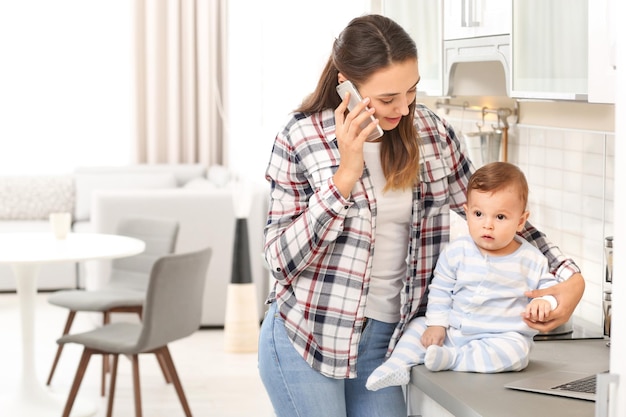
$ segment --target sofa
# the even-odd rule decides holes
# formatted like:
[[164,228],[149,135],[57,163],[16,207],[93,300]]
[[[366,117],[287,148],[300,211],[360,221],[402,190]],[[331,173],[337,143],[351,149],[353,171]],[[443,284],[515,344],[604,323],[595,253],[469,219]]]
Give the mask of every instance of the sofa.
[[[50,176],[0,176],[0,233],[21,232],[44,232],[51,231],[48,220],[49,212],[72,212],[75,200],[74,181],[72,175],[52,175]],[[76,267],[75,263],[56,263],[42,266],[38,282],[38,288],[44,290],[62,288],[72,288],[78,285]],[[8,265],[0,265],[0,292],[15,291],[16,287],[15,276]]]
[[[248,225],[248,242],[252,279],[256,285],[259,319],[263,316],[265,309],[263,302],[269,288],[269,277],[262,258],[263,232],[267,210],[267,188],[265,184],[233,180],[225,168],[218,166],[208,168],[198,164],[161,164],[118,167],[79,167],[69,176],[0,177],[0,232],[23,231],[50,231],[48,214],[57,211],[70,211],[73,217],[72,233],[114,233],[120,218],[136,216],[178,219],[180,226],[175,252],[186,252],[209,246],[213,248],[213,254],[207,273],[202,321],[202,326],[223,326],[227,288],[230,282],[234,256],[236,222],[238,218],[246,218]],[[38,282],[38,290],[53,290],[67,288],[97,289],[107,281],[111,261],[90,261],[77,264],[69,263],[43,266]],[[9,267],[0,269],[0,291],[15,291],[15,282]]]

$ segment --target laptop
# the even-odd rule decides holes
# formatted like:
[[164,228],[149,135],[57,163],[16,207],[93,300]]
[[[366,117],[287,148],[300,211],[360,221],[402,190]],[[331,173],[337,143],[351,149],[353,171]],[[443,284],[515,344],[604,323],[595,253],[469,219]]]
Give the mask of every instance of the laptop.
[[[525,391],[578,399],[590,401],[595,401],[596,397],[596,374],[585,372],[581,372],[565,370],[554,370],[543,374],[516,380],[505,385],[506,388]],[[607,370],[598,373],[609,372]]]

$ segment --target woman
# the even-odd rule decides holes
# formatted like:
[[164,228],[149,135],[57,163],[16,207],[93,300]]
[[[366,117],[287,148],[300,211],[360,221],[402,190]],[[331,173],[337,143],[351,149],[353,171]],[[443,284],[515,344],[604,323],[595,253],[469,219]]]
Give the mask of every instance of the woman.
[[[315,90],[296,110],[276,137],[266,176],[271,184],[271,200],[266,231],[265,256],[276,281],[267,303],[272,303],[262,327],[259,345],[259,372],[278,416],[322,416],[326,417],[407,416],[401,386],[389,387],[372,393],[364,387],[369,374],[385,360],[410,319],[425,313],[426,293],[439,252],[449,239],[449,209],[463,215],[467,183],[473,169],[451,127],[424,106],[415,103],[419,75],[416,45],[401,27],[384,16],[366,15],[353,19],[334,42],[333,49]],[[542,332],[567,321],[584,290],[584,282],[577,266],[528,223],[521,234],[545,254],[552,270],[562,282],[551,289],[529,292],[529,296],[553,295],[560,301],[549,322],[528,324]],[[347,111],[348,96],[340,98],[336,91],[337,84],[350,80],[364,99],[351,111]],[[378,124],[385,134],[371,143],[365,140]],[[359,127],[373,114],[376,120],[363,128]]]

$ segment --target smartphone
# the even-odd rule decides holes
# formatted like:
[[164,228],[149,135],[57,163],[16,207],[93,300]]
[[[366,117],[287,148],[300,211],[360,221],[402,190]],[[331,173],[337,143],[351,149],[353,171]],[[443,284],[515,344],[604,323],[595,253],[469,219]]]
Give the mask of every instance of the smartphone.
[[[350,92],[350,97],[348,105],[348,110],[352,110],[356,105],[362,101],[362,98],[353,83],[347,80],[338,85],[336,89],[340,97],[344,100],[346,92]],[[375,130],[370,133],[366,141],[372,141],[379,138],[383,135],[383,131],[381,127],[377,125]],[[360,125],[362,129],[368,126],[370,122],[376,120],[373,115],[370,115],[370,120],[367,120]]]

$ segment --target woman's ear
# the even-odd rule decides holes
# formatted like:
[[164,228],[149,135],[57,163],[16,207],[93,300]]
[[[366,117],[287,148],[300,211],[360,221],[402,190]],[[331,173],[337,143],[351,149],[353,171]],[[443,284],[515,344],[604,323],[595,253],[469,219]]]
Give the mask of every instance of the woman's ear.
[[338,82],[341,83],[347,80],[347,79],[343,74],[339,72],[338,75]]

